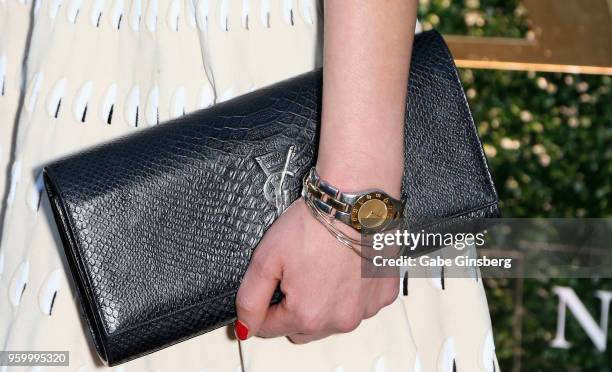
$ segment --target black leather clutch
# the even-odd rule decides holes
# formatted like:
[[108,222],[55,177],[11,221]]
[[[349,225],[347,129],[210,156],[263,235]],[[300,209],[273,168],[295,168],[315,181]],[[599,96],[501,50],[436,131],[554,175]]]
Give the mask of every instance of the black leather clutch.
[[[299,197],[302,177],[315,162],[321,103],[322,74],[320,70],[304,74],[147,130],[142,131],[61,160],[45,168],[45,184],[83,310],[98,352],[106,363],[114,365],[228,324],[235,319],[235,295],[254,249],[279,212],[279,205],[286,205]],[[451,56],[441,36],[435,32],[426,32],[415,37],[406,109],[404,197],[407,201],[404,213],[409,218],[492,217],[497,215],[497,197],[472,117]],[[276,189],[283,168],[285,172],[282,192]]]

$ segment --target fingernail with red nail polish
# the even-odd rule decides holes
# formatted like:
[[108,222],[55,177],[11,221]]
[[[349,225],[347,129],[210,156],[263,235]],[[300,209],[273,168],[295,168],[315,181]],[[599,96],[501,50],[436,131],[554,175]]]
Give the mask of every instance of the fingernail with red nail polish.
[[245,340],[248,338],[249,330],[247,326],[239,320],[236,320],[235,325],[235,333],[237,337],[241,340]]

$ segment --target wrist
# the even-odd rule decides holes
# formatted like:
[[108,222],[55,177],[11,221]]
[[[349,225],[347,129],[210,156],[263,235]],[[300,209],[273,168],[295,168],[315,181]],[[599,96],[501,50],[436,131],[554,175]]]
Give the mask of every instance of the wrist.
[[337,148],[327,152],[323,147],[319,152],[316,168],[321,177],[342,191],[349,192],[371,189],[381,189],[394,198],[400,198],[404,164],[403,147],[398,145],[399,149],[388,148],[383,151],[354,151]]

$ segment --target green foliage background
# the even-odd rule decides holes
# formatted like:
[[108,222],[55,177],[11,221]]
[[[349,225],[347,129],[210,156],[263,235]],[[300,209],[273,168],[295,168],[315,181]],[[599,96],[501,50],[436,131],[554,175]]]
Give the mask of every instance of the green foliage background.
[[[612,217],[612,77],[606,76],[463,69],[461,75],[500,197],[503,215],[509,217]],[[566,338],[573,344],[570,350],[552,348],[549,343],[555,337],[558,299],[552,292],[553,285],[572,287],[595,319],[599,321],[601,304],[595,296],[596,290],[612,290],[612,279],[561,279],[538,281],[533,279],[523,280],[521,305],[515,296],[516,280],[487,279],[486,287],[494,328],[498,359],[503,370],[542,371],[612,371],[612,332],[608,331],[608,350],[602,353],[598,351],[569,311],[566,322]],[[434,27],[444,33],[483,36],[530,37],[528,14],[517,0],[421,0],[419,14],[424,29]],[[518,342],[513,332],[517,306],[520,314],[522,341]]]
[[526,13],[526,9],[516,0],[467,0],[463,1],[451,0],[419,0],[419,20],[425,30],[434,28],[442,33],[476,36],[531,37],[529,31],[530,23]]

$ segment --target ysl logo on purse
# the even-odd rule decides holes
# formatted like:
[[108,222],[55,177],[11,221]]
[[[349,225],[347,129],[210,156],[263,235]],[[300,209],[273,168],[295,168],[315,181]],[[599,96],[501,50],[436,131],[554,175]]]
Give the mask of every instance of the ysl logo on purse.
[[266,200],[275,206],[279,216],[287,208],[290,202],[290,194],[288,189],[283,188],[289,178],[295,176],[295,172],[290,170],[291,160],[295,151],[295,146],[291,145],[284,156],[277,152],[273,152],[262,155],[255,158],[258,163],[263,170],[267,177],[263,187],[263,192]]

